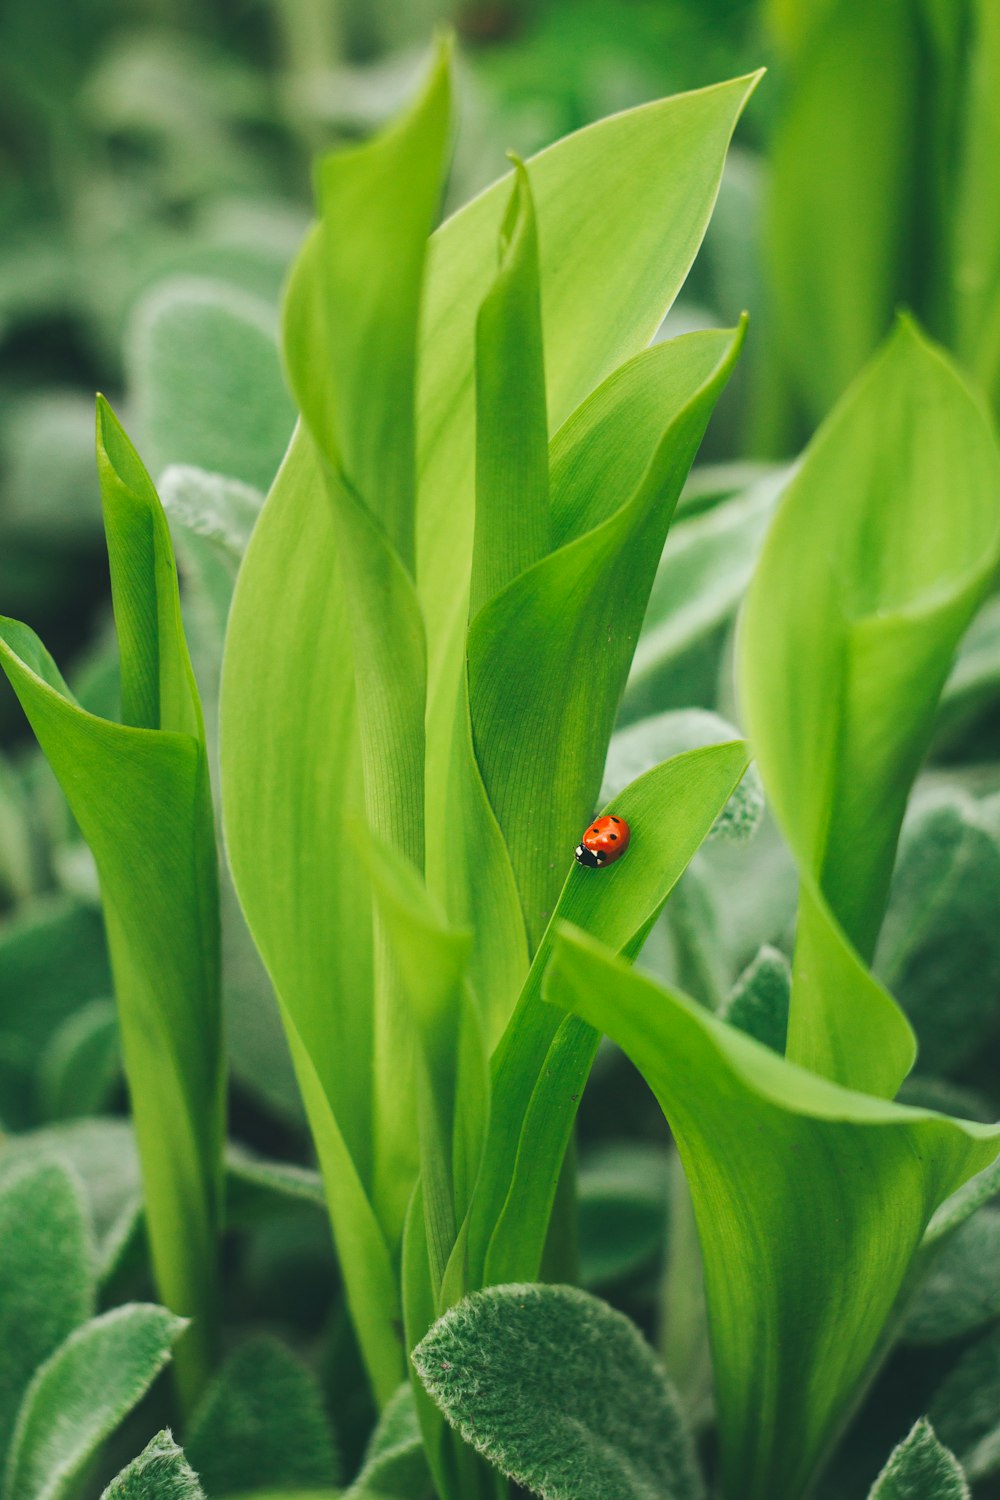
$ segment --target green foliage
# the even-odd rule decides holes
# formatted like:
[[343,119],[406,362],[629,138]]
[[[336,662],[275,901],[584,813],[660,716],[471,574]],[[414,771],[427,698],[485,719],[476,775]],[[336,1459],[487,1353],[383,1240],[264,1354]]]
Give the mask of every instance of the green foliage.
[[255,1491],[321,1487],[334,1482],[338,1466],[320,1392],[308,1371],[285,1346],[271,1337],[250,1340],[228,1359],[196,1408],[185,1435],[185,1450],[206,1491],[214,1497]]
[[365,1452],[363,1463],[353,1483],[345,1493],[344,1500],[359,1500],[379,1496],[389,1500],[414,1500],[430,1493],[431,1483],[411,1385],[407,1382],[401,1386],[384,1408]]
[[928,1421],[922,1418],[906,1438],[894,1450],[870,1493],[869,1500],[969,1500],[969,1487],[960,1465],[952,1453],[940,1443]]
[[947,1239],[935,1257],[928,1277],[907,1314],[902,1337],[912,1344],[936,1344],[971,1333],[1000,1317],[1000,1211],[987,1207],[980,1210]]
[[958,1456],[970,1479],[975,1482],[1000,1471],[1000,1329],[995,1327],[966,1349],[932,1397],[929,1414],[940,1437]]
[[133,1304],[120,1307],[84,1324],[71,1334],[36,1372],[22,1403],[8,1454],[3,1490],[4,1500],[61,1500],[70,1494],[100,1445],[142,1397],[170,1356],[171,1347],[184,1329],[184,1322],[161,1307]]
[[699,1500],[703,1490],[690,1437],[665,1374],[632,1323],[608,1305],[570,1286],[512,1285],[476,1293],[449,1311],[418,1345],[411,1356],[425,1386],[460,1433],[504,1473],[546,1500],[636,1500],[654,1494],[676,1500]]
[[[677,993],[658,988],[567,927],[560,933],[547,985],[547,996],[607,1032],[637,1064],[664,1109],[685,1167],[699,1226],[710,1320],[725,1495],[798,1497],[873,1355],[933,1210],[964,1181],[996,1158],[1000,1145],[999,1130],[890,1104],[840,1087],[777,1056]],[[887,1197],[895,1205],[891,1222],[883,1214]],[[784,1440],[788,1430],[801,1435],[794,1445]],[[800,1378],[806,1362],[812,1378]]]
[[107,1106],[121,1070],[120,1046],[115,1008],[112,1001],[98,999],[88,1003],[68,1017],[54,1033],[40,1060],[38,1078],[41,1106],[45,1117],[51,1120],[101,1114]]
[[785,1052],[791,979],[791,969],[785,954],[766,944],[742,973],[720,1009],[720,1017],[780,1055]]
[[1000,542],[996,498],[1000,473],[995,437],[980,406],[952,366],[906,322],[902,323],[815,437],[780,506],[748,593],[741,633],[739,675],[750,735],[770,803],[798,862],[801,888],[788,1032],[788,1057],[844,1084],[890,1097],[913,1062],[913,1036],[902,1012],[866,969],[882,920],[906,797],[931,734],[934,712],[957,642],[989,587]]
[[580,1278],[583,1285],[592,1288],[614,1283],[654,1262],[662,1247],[668,1200],[669,1158],[663,1149],[645,1142],[607,1141],[581,1158],[578,1182],[580,1226]]
[[196,1475],[191,1468],[182,1451],[173,1440],[169,1431],[164,1430],[151,1439],[140,1455],[117,1475],[103,1492],[101,1500],[203,1500],[203,1492]]
[[96,717],[78,706],[48,653],[31,631],[13,620],[0,624],[0,658],[98,863],[119,1011],[122,1045],[143,1165],[147,1216],[157,1280],[170,1307],[195,1315],[195,1325],[178,1354],[178,1375],[189,1399],[206,1374],[215,1317],[215,1267],[223,1114],[216,847],[201,712],[181,622],[176,572],[165,519],[150,478],[104,400],[98,402],[97,449],[121,661],[122,724]]
[[54,1164],[28,1165],[6,1177],[0,1187],[0,1346],[5,1351],[0,1366],[0,1453],[6,1453],[24,1392],[37,1368],[77,1326],[94,1312],[95,1284],[92,1247],[78,1183],[62,1166]]

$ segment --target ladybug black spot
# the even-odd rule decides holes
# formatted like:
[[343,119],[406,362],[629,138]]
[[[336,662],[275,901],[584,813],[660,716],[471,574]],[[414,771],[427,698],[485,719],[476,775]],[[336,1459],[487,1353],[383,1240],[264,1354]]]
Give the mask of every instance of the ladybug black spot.
[[612,815],[610,820],[616,824],[620,824],[620,819]]
[[618,840],[618,835],[614,833],[610,833],[608,837],[612,840]]

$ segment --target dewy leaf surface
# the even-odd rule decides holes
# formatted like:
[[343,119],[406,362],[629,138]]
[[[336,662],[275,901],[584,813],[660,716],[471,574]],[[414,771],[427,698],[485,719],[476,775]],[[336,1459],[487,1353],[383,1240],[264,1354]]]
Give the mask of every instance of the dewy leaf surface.
[[976,1125],[850,1092],[775,1055],[678,993],[665,991],[627,968],[589,938],[564,926],[557,939],[545,995],[611,1035],[638,1066],[661,1104],[677,1143],[692,1193],[704,1264],[720,1432],[723,1491],[728,1500],[799,1500],[873,1355],[932,1212],[948,1195],[1000,1153],[1000,1128]]
[[546,1500],[697,1500],[704,1494],[691,1439],[666,1375],[632,1322],[600,1300],[571,1286],[505,1285],[471,1295],[440,1319],[413,1352],[413,1360],[427,1389],[461,1435],[505,1474]]
[[96,1293],[94,1260],[82,1197],[74,1177],[56,1162],[27,1165],[4,1183],[0,1195],[0,1382],[0,1453],[6,1453],[22,1396],[35,1370],[72,1331],[93,1313]]
[[788,1057],[849,1086],[892,1096],[913,1061],[913,1037],[900,1010],[866,970],[881,923],[906,797],[929,740],[937,700],[959,640],[990,584],[1000,545],[1000,461],[988,418],[947,359],[904,320],[817,435],[784,496],[747,596],[739,648],[740,684],[752,743],[769,801],[799,864],[802,889],[788,1039]]
[[98,1448],[145,1393],[170,1356],[171,1347],[183,1329],[185,1323],[159,1306],[132,1304],[114,1309],[78,1328],[38,1371],[23,1402],[8,1459],[3,1492],[5,1500],[60,1500],[71,1492]]

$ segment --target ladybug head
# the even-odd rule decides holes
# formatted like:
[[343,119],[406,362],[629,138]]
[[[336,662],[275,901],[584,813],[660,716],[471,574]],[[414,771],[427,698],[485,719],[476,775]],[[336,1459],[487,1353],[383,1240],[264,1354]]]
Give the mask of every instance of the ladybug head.
[[599,868],[604,862],[604,857],[600,852],[596,852],[581,844],[575,850],[575,857],[578,863],[587,868]]

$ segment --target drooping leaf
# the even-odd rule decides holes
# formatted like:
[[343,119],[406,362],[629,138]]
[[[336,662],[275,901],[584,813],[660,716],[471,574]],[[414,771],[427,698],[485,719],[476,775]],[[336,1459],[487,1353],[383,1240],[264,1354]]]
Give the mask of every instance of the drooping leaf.
[[183,1452],[174,1441],[169,1431],[164,1430],[151,1439],[140,1455],[118,1474],[103,1492],[101,1500],[204,1500],[203,1491]]
[[904,321],[819,432],[784,496],[749,589],[740,636],[740,682],[749,731],[768,799],[799,864],[801,891],[788,1037],[788,1057],[850,1086],[891,1096],[913,1062],[913,1037],[901,1011],[866,970],[881,923],[906,797],[930,737],[936,703],[958,641],[990,584],[1000,537],[1000,469],[996,441],[983,411],[950,363]]
[[164,1365],[185,1324],[162,1307],[130,1303],[93,1319],[72,1333],[37,1371],[21,1406],[8,1457],[3,1490],[4,1500],[59,1500],[70,1494],[98,1447],[142,1397]]
[[78,1182],[60,1165],[43,1163],[23,1167],[0,1184],[0,1348],[4,1350],[0,1366],[0,1453],[7,1453],[22,1397],[37,1367],[50,1356],[64,1338],[93,1313],[96,1293],[92,1245]]
[[607,1031],[642,1071],[667,1116],[688,1178],[699,1228],[711,1332],[724,1496],[733,1500],[792,1500],[802,1493],[833,1429],[870,1362],[933,1211],[949,1194],[1000,1154],[1000,1130],[896,1105],[846,1090],[787,1061],[675,992],[665,991],[629,969],[594,941],[564,926],[557,940],[545,990],[548,998]]
[[969,1500],[969,1487],[961,1467],[954,1455],[939,1442],[929,1422],[923,1417],[903,1441],[894,1450],[870,1492],[869,1500]]
[[274,1338],[252,1338],[228,1359],[196,1408],[185,1436],[185,1451],[208,1495],[227,1496],[260,1489],[287,1490],[333,1485],[339,1468],[321,1393],[314,1379],[291,1351]]
[[127,342],[127,357],[139,422],[155,474],[170,464],[188,465],[233,478],[264,492],[271,484],[291,435],[295,414],[281,375],[273,311],[265,302],[221,282],[179,278],[162,283],[138,306]]
[[505,1474],[547,1500],[638,1500],[654,1494],[668,1500],[699,1500],[703,1490],[690,1437],[665,1374],[632,1322],[590,1294],[565,1286],[510,1285],[475,1293],[443,1316],[413,1352],[413,1361],[427,1389],[461,1435]]
[[0,623],[0,663],[9,677],[97,862],[119,1011],[122,1047],[140,1150],[154,1270],[165,1302],[195,1317],[191,1331],[178,1352],[177,1377],[190,1397],[207,1370],[215,1315],[216,1244],[224,1102],[219,995],[217,853],[200,707],[182,628],[176,572],[165,518],[148,474],[106,402],[98,402],[98,459],[121,663],[122,724],[87,713],[72,697],[51,657],[31,631],[13,620]]

